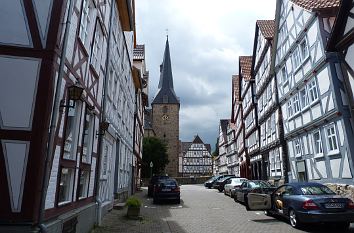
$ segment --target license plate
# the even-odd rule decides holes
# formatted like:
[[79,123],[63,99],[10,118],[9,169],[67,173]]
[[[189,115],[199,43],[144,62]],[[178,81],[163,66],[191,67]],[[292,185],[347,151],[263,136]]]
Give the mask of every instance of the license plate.
[[162,189],[162,191],[171,191],[171,189]]
[[343,208],[344,206],[344,204],[342,203],[327,203],[326,205],[325,203],[325,208]]

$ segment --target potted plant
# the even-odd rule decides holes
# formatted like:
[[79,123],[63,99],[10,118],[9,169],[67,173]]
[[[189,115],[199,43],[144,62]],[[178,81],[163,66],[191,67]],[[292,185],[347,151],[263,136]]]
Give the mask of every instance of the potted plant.
[[127,217],[137,219],[139,217],[141,204],[142,204],[140,200],[136,197],[132,196],[127,199],[126,204],[128,207],[127,213]]

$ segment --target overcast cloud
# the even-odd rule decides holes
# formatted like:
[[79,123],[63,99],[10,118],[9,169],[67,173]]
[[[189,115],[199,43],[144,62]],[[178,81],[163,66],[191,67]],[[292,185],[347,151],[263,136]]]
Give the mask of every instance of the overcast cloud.
[[251,55],[254,37],[255,23],[257,19],[274,19],[275,11],[275,0],[250,0],[246,1],[234,0],[136,0],[136,12],[137,44],[145,44],[147,69],[150,73],[149,92],[150,100],[156,95],[159,78],[159,66],[162,62],[166,38],[166,29],[168,29],[175,92],[181,101],[180,118],[180,140],[190,142],[197,133],[205,143],[210,143],[214,149],[218,132],[219,119],[229,119],[231,115],[231,76],[238,73],[238,57],[242,55]]

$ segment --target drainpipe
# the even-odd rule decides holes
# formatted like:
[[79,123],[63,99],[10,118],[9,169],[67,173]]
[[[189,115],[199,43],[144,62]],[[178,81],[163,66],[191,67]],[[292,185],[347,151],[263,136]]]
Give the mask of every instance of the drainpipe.
[[50,176],[51,168],[51,163],[55,149],[55,134],[56,124],[58,120],[60,104],[62,82],[64,74],[64,69],[69,32],[71,24],[71,16],[73,12],[74,0],[68,0],[69,6],[67,17],[65,25],[66,25],[64,35],[62,47],[61,58],[58,72],[58,76],[55,91],[52,116],[51,119],[51,124],[49,130],[49,141],[47,149],[47,155],[45,159],[45,163],[43,179],[42,181],[43,187],[40,204],[38,225],[41,232],[47,232],[47,228],[44,224],[45,202],[47,193]]
[[[109,72],[108,67],[109,69],[110,49],[110,44],[112,31],[112,27],[113,23],[112,24],[113,16],[113,9],[115,8],[114,1],[113,1],[111,6],[110,15],[110,22],[108,31],[107,48],[106,60],[105,65],[106,71],[104,76],[103,85],[102,101],[101,102],[102,109],[100,122],[104,121],[106,117],[105,110],[106,112],[106,108],[105,106],[107,95],[106,96],[108,86],[107,83]],[[99,196],[100,179],[101,167],[101,150],[103,142],[103,139],[104,135],[99,134],[98,144],[99,146],[99,155],[97,161],[97,167],[95,177],[96,175],[95,186],[95,194],[97,205],[97,217],[96,222],[97,220],[98,225],[101,225],[102,211],[101,212],[102,203],[103,203],[100,197]]]

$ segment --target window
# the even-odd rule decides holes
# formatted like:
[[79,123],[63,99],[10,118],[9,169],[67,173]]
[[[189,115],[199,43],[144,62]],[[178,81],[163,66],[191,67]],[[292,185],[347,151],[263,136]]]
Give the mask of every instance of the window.
[[327,137],[327,142],[329,154],[331,152],[337,152],[339,148],[338,147],[338,143],[336,134],[335,125],[333,124],[326,129]]
[[88,37],[89,33],[89,26],[91,21],[90,14],[91,7],[90,6],[90,0],[83,0],[81,20],[80,21],[80,31],[79,36],[83,44],[85,45],[87,42]]
[[301,104],[302,108],[304,108],[308,106],[309,102],[307,91],[307,90],[306,86],[304,89],[300,90],[300,96]]
[[308,96],[310,103],[311,103],[318,99],[318,93],[316,85],[316,81],[314,80],[312,80],[308,85]]
[[86,110],[84,122],[83,136],[82,153],[82,162],[89,163],[91,162],[91,156],[93,144],[93,134],[94,126],[93,128],[94,123],[93,116],[87,107]]
[[314,149],[315,154],[323,154],[323,148],[322,144],[320,131],[316,131],[318,132],[313,133],[313,135]]
[[288,86],[288,80],[287,73],[285,65],[281,70],[281,74],[283,86],[284,88],[287,84]]
[[292,103],[290,99],[287,103],[287,108],[288,118],[292,116],[293,114],[293,112]]
[[89,171],[86,171],[84,170],[80,172],[79,186],[78,189],[78,197],[80,198],[84,198],[88,196],[88,191],[89,175]]
[[299,46],[298,48],[297,46],[293,52],[292,59],[293,65],[293,69],[295,70],[299,67],[301,63],[301,59],[299,50]]
[[77,123],[78,117],[80,110],[79,111],[80,107],[79,104],[72,100],[70,100],[68,104],[75,107],[71,107],[67,108],[67,116],[65,129],[64,140],[64,153],[63,157],[66,159],[74,159],[76,158],[76,154],[74,150],[77,143]]
[[297,94],[293,97],[292,102],[293,100],[293,109],[295,114],[299,112],[301,110],[300,108],[300,104],[298,95]]
[[97,25],[97,29],[95,33],[95,37],[93,46],[91,60],[91,64],[93,65],[97,72],[98,73],[99,71],[101,59],[102,54],[103,36],[102,30],[100,25],[98,23]]
[[68,168],[63,168],[62,167],[61,172],[59,187],[58,205],[64,204],[68,202],[71,202],[72,198],[73,185],[74,175],[74,169]]
[[304,60],[309,56],[309,52],[307,42],[305,38],[300,44],[300,48],[301,52],[302,60]]
[[295,148],[295,152],[297,157],[302,155],[301,145],[301,141],[298,137],[298,139],[295,139],[294,142]]

